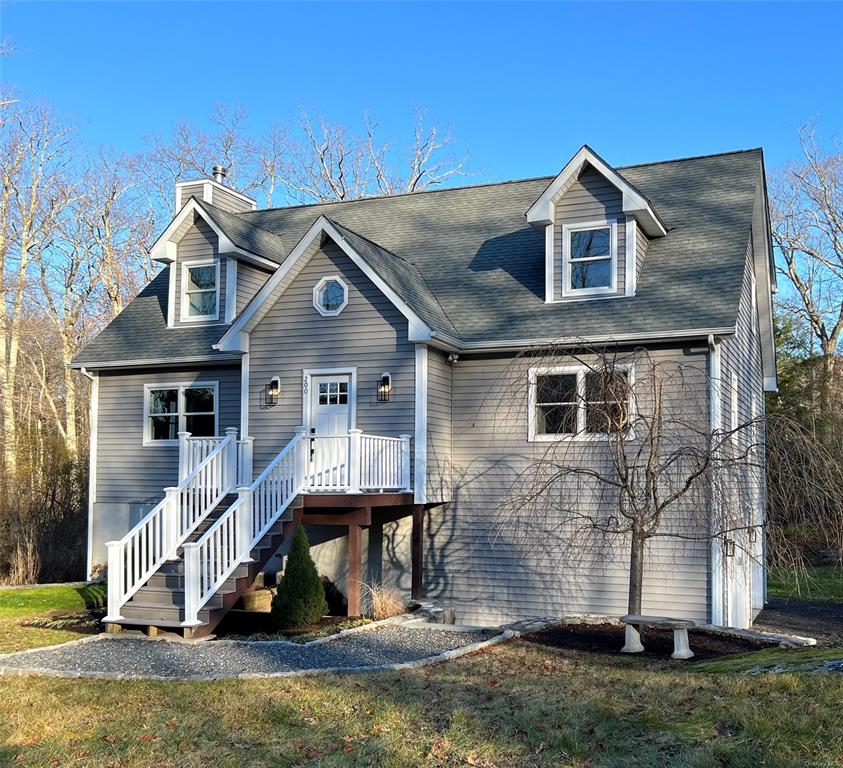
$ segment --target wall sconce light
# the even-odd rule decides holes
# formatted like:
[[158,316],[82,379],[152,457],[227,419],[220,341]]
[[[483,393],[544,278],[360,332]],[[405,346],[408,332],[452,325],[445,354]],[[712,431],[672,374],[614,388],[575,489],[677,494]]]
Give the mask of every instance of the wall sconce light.
[[724,548],[725,556],[729,557],[733,557],[735,554],[735,543],[734,539],[728,538],[724,538]]
[[276,376],[271,379],[269,384],[265,385],[264,391],[265,399],[265,404],[268,406],[274,406],[278,404],[281,388],[281,384],[280,377]]
[[382,402],[389,401],[392,387],[391,378],[391,374],[388,372],[384,372],[378,381],[376,389],[377,395],[377,401]]

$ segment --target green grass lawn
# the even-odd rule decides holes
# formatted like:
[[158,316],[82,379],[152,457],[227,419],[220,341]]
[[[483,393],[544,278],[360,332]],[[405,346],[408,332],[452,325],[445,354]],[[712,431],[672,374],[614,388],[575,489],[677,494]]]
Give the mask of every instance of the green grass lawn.
[[836,566],[815,566],[808,569],[808,578],[797,584],[790,574],[784,575],[771,570],[768,581],[768,592],[770,596],[783,598],[796,597],[801,599],[822,601],[843,602],[843,568]]
[[[789,660],[814,660],[818,649],[745,653],[727,670],[716,671],[716,661],[698,665],[553,650],[518,640],[444,665],[403,672],[258,681],[192,682],[100,682],[38,678],[0,678],[0,765],[105,767],[214,766],[222,767],[365,766],[541,766],[602,767],[649,766],[713,767],[718,766],[839,766],[843,747],[843,720],[838,716],[843,695],[843,675],[797,673],[751,676],[737,673],[780,655]],[[0,627],[13,623],[24,607],[6,605],[7,593],[0,592]],[[42,595],[21,597],[21,602],[47,610],[56,608],[46,589]],[[55,592],[63,610],[78,605],[65,591]],[[57,642],[48,632],[43,642]]]
[[17,589],[0,589],[0,653],[22,650],[28,648],[60,643],[79,638],[79,634],[67,631],[21,626],[20,621],[58,614],[68,615],[82,612],[89,608],[102,607],[106,598],[106,585],[93,585],[77,587],[66,585]]

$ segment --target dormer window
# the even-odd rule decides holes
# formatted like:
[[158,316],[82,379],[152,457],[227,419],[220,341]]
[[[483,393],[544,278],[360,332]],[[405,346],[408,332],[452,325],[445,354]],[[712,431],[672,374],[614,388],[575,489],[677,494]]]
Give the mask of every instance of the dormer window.
[[182,320],[195,321],[214,321],[219,319],[219,262],[215,259],[204,261],[183,262],[182,267],[182,283],[181,314]]
[[584,224],[568,225],[563,226],[563,295],[585,295],[612,292],[616,291],[617,255],[617,222],[589,222]]

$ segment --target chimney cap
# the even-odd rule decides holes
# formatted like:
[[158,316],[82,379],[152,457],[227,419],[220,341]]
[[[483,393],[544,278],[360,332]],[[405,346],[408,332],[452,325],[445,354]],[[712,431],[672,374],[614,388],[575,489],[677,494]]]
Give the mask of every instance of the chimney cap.
[[220,165],[215,165],[212,170],[215,181],[221,184],[224,183],[224,180],[227,175],[227,170],[224,166]]

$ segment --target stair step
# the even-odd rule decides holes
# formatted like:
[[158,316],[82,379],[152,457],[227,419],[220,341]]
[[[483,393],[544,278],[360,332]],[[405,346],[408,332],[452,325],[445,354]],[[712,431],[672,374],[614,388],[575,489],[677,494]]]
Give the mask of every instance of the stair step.
[[[129,604],[133,603],[148,605],[173,606],[184,607],[184,588],[173,588],[150,586],[144,586],[136,592]],[[233,581],[227,590],[225,583],[205,604],[210,608],[222,607],[223,597],[226,593],[234,591],[235,585]]]
[[[162,606],[131,602],[122,607],[121,613],[124,618],[129,620],[133,619],[151,625],[162,626],[161,622],[171,622],[170,626],[184,622],[184,609],[179,606]],[[206,607],[199,611],[198,617],[200,622],[207,623],[210,610]]]

